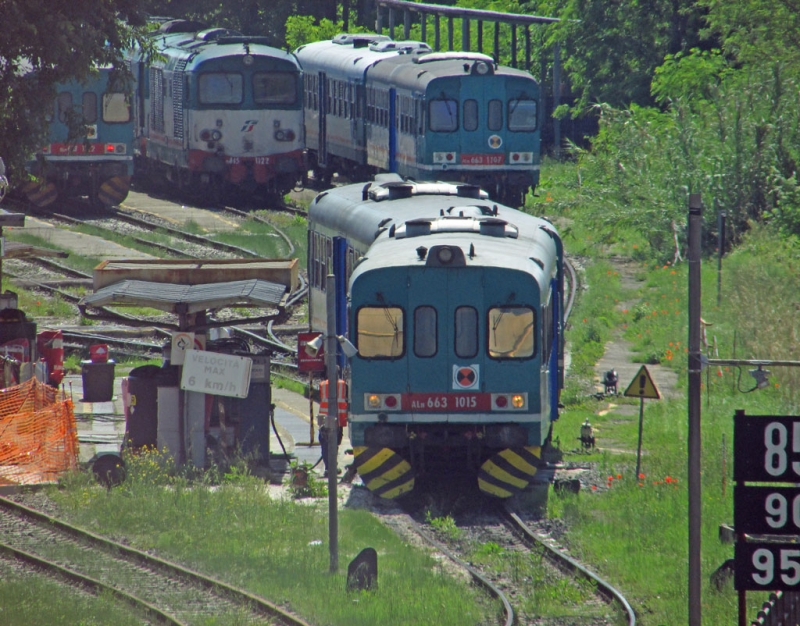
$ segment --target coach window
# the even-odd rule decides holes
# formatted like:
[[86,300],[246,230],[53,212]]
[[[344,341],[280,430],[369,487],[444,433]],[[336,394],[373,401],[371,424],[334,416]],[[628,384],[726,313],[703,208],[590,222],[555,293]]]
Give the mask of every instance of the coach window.
[[131,120],[130,103],[128,96],[123,93],[105,93],[102,99],[102,118],[105,123],[126,123]]
[[97,94],[93,92],[84,92],[82,96],[82,110],[84,123],[89,124],[93,124],[97,122]]
[[508,108],[508,129],[511,131],[535,131],[538,125],[537,101],[530,99],[517,98],[509,101]]
[[200,104],[240,104],[243,100],[243,76],[238,73],[205,73],[200,75],[199,80],[199,85],[198,96]]
[[452,132],[458,130],[458,104],[456,100],[450,99],[436,99],[429,102],[429,118],[430,130],[434,132]]
[[488,349],[490,357],[500,359],[514,359],[527,358],[533,356],[535,349],[535,323],[534,310],[528,307],[510,306],[490,308],[488,318]]
[[57,116],[60,122],[66,123],[72,106],[72,94],[68,92],[60,92],[57,97]]
[[297,75],[286,72],[259,72],[252,75],[254,103],[259,104],[277,104],[292,105],[296,103],[297,97]]
[[489,130],[496,131],[502,130],[503,122],[503,104],[501,100],[494,99],[489,101],[488,106],[488,114],[487,125]]
[[404,353],[403,316],[403,311],[400,307],[384,306],[366,306],[358,309],[357,320],[357,345],[360,356],[364,358],[399,358]]
[[465,131],[475,131],[478,127],[478,105],[476,100],[473,99],[469,99],[464,102],[464,117],[463,126]]
[[471,358],[476,356],[478,351],[478,317],[476,309],[467,306],[457,307],[455,314],[455,352],[457,357],[462,358]]
[[437,314],[436,309],[430,306],[419,306],[414,313],[414,352],[417,357],[425,358],[434,356],[437,351]]

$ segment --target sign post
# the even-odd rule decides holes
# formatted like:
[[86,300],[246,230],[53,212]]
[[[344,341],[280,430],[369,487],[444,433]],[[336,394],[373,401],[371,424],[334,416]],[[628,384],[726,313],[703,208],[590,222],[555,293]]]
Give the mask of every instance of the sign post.
[[641,457],[643,426],[643,415],[644,399],[660,399],[660,394],[654,383],[646,366],[642,365],[640,369],[624,393],[624,397],[635,397],[640,398],[639,425],[637,455],[636,477],[639,477],[641,466]]
[[326,369],[325,356],[325,349],[324,342],[318,351],[309,351],[307,348],[308,344],[318,338],[322,337],[322,333],[310,331],[298,333],[298,372],[303,373],[308,373],[309,395],[309,418],[310,433],[309,446],[314,445],[314,426],[313,401],[311,392],[313,388],[313,379],[314,373],[324,373]]

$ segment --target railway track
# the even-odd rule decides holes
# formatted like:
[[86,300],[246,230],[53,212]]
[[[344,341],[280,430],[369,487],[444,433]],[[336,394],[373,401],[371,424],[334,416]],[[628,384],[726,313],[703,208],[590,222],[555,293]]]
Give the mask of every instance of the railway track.
[[96,593],[107,593],[119,601],[128,603],[147,621],[179,626],[204,623],[212,616],[215,624],[265,624],[285,626],[309,626],[306,621],[261,597],[189,569],[106,539],[4,498],[0,496],[0,554],[5,558],[20,561],[32,568]]

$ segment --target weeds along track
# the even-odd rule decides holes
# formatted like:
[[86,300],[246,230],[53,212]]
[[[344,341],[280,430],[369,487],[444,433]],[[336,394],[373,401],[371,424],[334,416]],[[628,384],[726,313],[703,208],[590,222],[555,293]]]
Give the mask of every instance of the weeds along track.
[[525,520],[501,503],[477,493],[476,489],[468,487],[466,477],[449,477],[444,486],[438,480],[400,503],[373,502],[373,513],[409,543],[432,546],[437,559],[459,578],[468,576],[503,605],[503,617],[496,623],[535,626],[636,626],[635,614],[621,593],[569,556],[553,538],[561,529],[558,523],[533,517]]
[[5,558],[25,562],[30,569],[44,572],[68,583],[97,593],[107,592],[122,602],[131,603],[145,620],[177,625],[204,623],[213,616],[215,624],[266,624],[286,626],[309,626],[307,622],[272,603],[248,592],[174,564],[82,530],[0,496],[0,554]]

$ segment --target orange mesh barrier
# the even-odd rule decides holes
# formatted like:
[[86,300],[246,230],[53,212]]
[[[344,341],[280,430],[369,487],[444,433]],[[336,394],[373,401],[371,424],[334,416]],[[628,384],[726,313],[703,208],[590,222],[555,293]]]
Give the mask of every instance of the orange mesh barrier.
[[0,390],[0,483],[31,484],[54,481],[68,470],[77,468],[79,449],[76,424],[72,402],[57,390],[32,378],[23,384]]

